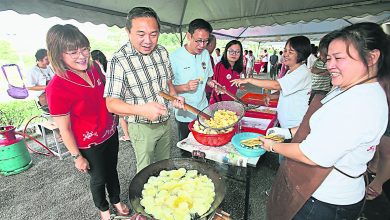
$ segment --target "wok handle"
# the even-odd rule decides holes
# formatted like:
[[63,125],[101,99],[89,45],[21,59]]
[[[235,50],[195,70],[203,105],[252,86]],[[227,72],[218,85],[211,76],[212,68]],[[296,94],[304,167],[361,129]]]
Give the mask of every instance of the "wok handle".
[[191,154],[193,159],[199,160],[203,162],[206,162],[206,153],[202,151],[198,150],[193,150]]
[[[194,107],[185,103],[184,104],[185,109],[189,111],[206,119],[206,120],[210,120],[211,118],[211,116],[203,112],[202,112]],[[167,100],[172,101],[176,99],[176,98],[160,90],[159,95],[162,97]]]

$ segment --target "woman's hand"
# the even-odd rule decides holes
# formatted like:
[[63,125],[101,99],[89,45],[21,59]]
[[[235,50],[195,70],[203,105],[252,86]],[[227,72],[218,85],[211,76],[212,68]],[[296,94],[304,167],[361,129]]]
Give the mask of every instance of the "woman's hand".
[[248,78],[244,78],[246,79],[236,79],[229,81],[233,84],[230,85],[234,86],[232,85],[239,87],[243,84],[245,84],[250,83],[250,79]]
[[270,151],[274,152],[272,148],[273,148],[273,147],[276,143],[276,142],[270,139],[265,138],[263,137],[259,137],[259,139],[264,143],[261,146],[262,148],[268,152]]
[[269,106],[270,104],[270,100],[271,100],[269,96],[267,94],[264,99],[265,106]]
[[75,162],[75,166],[80,172],[84,172],[84,173],[88,172],[89,168],[90,170],[89,163],[86,158],[85,158],[81,156],[80,156],[73,162]]

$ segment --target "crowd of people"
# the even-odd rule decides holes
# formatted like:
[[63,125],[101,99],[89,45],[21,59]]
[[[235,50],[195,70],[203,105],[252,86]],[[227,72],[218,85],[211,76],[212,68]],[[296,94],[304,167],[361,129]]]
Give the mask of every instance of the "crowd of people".
[[[131,141],[136,157],[137,173],[153,162],[169,158],[172,144],[172,136],[168,121],[171,116],[168,106],[173,106],[179,140],[185,139],[190,132],[187,125],[198,117],[184,108],[185,103],[201,109],[220,101],[233,100],[224,91],[236,94],[239,87],[248,84],[277,92],[267,97],[266,104],[272,98],[278,98],[277,115],[279,126],[266,131],[286,138],[284,144],[260,137],[263,149],[280,154],[280,166],[272,188],[267,207],[267,219],[357,219],[366,199],[374,199],[382,193],[382,187],[389,178],[390,162],[388,115],[390,54],[389,38],[376,23],[359,23],[332,32],[324,36],[316,48],[306,36],[294,36],[287,40],[283,51],[274,51],[270,57],[266,49],[261,56],[262,66],[261,71],[268,72],[267,67],[269,62],[270,79],[253,78],[255,58],[252,51],[244,50],[240,41],[234,40],[227,43],[223,53],[217,48],[212,26],[204,19],[196,19],[190,22],[186,35],[187,43],[170,54],[158,41],[160,32],[160,19],[153,9],[145,7],[134,7],[128,14],[126,21],[127,42],[114,53],[109,62],[100,50],[91,51],[89,39],[76,27],[68,24],[51,26],[46,38],[47,48],[38,50],[35,56],[37,62],[28,75],[28,89],[34,92],[38,105],[47,107],[60,131],[63,141],[73,158],[76,169],[90,175],[90,188],[94,204],[99,211],[102,220],[110,219],[110,203],[118,215],[126,216],[130,214],[130,208],[119,200],[120,188],[117,169],[119,140]],[[362,176],[367,169],[367,162],[372,182],[366,187]],[[161,90],[176,98],[171,103],[158,95]],[[118,119],[125,136],[118,137]],[[212,56],[214,49],[217,56]]]

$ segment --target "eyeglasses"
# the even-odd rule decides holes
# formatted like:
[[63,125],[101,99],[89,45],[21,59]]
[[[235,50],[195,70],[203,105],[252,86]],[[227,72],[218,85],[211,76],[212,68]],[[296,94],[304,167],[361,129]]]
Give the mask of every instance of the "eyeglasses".
[[232,55],[238,55],[242,52],[240,51],[228,50],[229,54]]
[[71,58],[75,60],[79,58],[80,54],[81,54],[85,57],[89,56],[90,54],[90,49],[92,48],[88,47],[83,47],[85,48],[82,48],[78,50],[74,50],[66,52],[65,53],[69,55]]
[[208,39],[206,40],[199,39],[194,41],[198,44],[196,45],[207,45],[209,41]]

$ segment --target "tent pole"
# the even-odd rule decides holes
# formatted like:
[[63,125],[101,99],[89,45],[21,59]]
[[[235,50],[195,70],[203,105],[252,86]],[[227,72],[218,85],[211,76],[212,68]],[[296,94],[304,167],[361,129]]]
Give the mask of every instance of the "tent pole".
[[180,33],[180,42],[181,48],[183,46],[183,42],[182,33],[182,27],[181,25],[179,29]]
[[186,8],[188,1],[189,0],[185,0],[183,7],[181,16],[180,21],[179,29],[180,33],[180,43],[182,47],[183,45],[183,38],[182,33],[183,21],[186,9]]
[[249,28],[247,27],[235,38],[237,39],[241,38],[242,34]]
[[342,19],[346,22],[350,24],[348,25],[350,25],[354,24],[347,19]]

